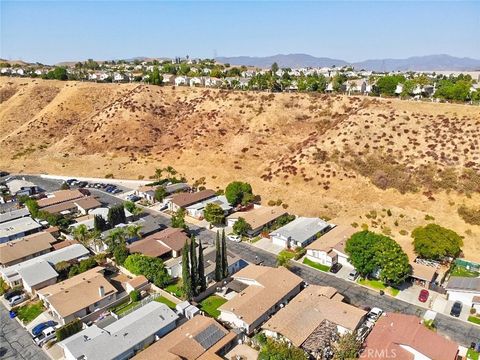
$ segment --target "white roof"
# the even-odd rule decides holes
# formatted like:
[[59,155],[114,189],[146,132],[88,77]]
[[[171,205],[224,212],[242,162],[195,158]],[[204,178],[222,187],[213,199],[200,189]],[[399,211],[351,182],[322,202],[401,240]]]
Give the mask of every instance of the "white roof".
[[270,233],[271,236],[280,236],[285,238],[294,240],[298,242],[303,242],[307,240],[331,226],[330,224],[321,219],[317,218],[298,217],[294,220],[286,225]]
[[31,287],[32,287],[45,281],[56,278],[58,274],[54,269],[47,261],[41,261],[22,268],[18,270],[18,273],[21,277],[24,283]]
[[20,179],[15,179],[8,181],[6,184],[9,189],[11,193],[15,194],[23,188],[35,187],[36,185],[32,182]]
[[16,209],[5,212],[0,214],[0,223],[2,223],[16,219],[27,216],[30,214],[27,208],[23,208],[19,209]]
[[186,209],[196,210],[200,210],[205,208],[209,203],[214,203],[218,205],[225,211],[232,209],[232,207],[228,202],[228,201],[225,196],[221,195],[222,196],[218,196],[199,202],[187,207]]
[[43,261],[43,262],[47,262],[51,265],[54,265],[62,261],[67,261],[80,258],[89,255],[89,251],[81,244],[72,244],[72,245],[50,252],[17,264],[11,266],[6,268],[0,269],[0,273],[6,278],[7,278],[11,281],[17,280],[21,278],[20,273],[21,269],[25,268]]
[[178,316],[169,307],[162,303],[152,301],[144,306],[107,326],[103,330],[94,325],[78,333],[59,343],[60,346],[71,353],[77,359],[82,358],[90,360],[106,360],[120,358],[121,355],[127,352],[164,328],[176,322]]
[[0,239],[9,237],[36,229],[42,228],[40,227],[42,226],[29,216],[23,217],[8,221],[0,224]]
[[[90,210],[88,213],[92,215],[98,215],[102,216],[105,220],[108,220],[108,216],[109,208],[101,207]],[[127,209],[124,209],[125,213],[125,215],[127,218],[132,216],[132,212],[131,214]]]

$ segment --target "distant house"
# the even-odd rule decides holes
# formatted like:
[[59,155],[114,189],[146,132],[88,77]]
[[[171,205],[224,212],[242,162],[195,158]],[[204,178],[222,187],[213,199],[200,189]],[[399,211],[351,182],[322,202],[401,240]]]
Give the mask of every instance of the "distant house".
[[239,218],[243,218],[250,225],[252,229],[247,232],[247,235],[251,237],[258,235],[264,228],[270,225],[277,219],[282,216],[288,214],[283,208],[279,207],[259,207],[252,210],[243,212],[236,212],[226,217],[227,222],[227,226],[232,227],[237,222]]
[[202,190],[202,191],[190,193],[188,192],[182,192],[174,194],[168,202],[168,206],[169,210],[174,212],[181,208],[185,209],[187,207],[205,200],[215,197],[216,195],[215,191],[211,190]]
[[76,190],[62,190],[56,191],[47,195],[46,197],[39,200],[37,202],[40,209],[50,206],[59,204],[65,202],[80,199],[86,196],[79,191],[75,189]]
[[[143,198],[152,203],[156,203],[155,196],[155,191],[160,186],[143,185],[138,188],[135,192],[136,195]],[[162,185],[168,195],[181,191],[186,191],[190,189],[189,185],[185,183],[174,183],[172,184]]]
[[234,346],[237,340],[237,336],[234,332],[226,330],[214,319],[202,315],[198,315],[184,323],[155,343],[135,356],[132,360],[149,360],[154,359],[177,360],[220,360],[227,351]]
[[175,82],[175,76],[172,74],[162,74],[163,78],[162,83],[166,85],[173,85]]
[[295,346],[301,348],[311,354],[314,358],[323,351],[322,343],[318,340],[320,334],[325,331],[328,323],[334,325],[334,332],[342,335],[356,331],[363,322],[367,311],[358,308],[343,301],[343,296],[337,292],[336,288],[313,285],[310,285],[302,291],[267,321],[262,327],[264,334],[270,337],[287,340]]
[[[458,344],[445,338],[437,333],[428,329],[422,324],[420,319],[413,315],[408,315],[397,313],[387,313],[386,316],[381,316],[377,321],[371,332],[366,339],[360,358],[376,359],[383,358],[387,358],[388,353],[398,359],[439,360],[456,360],[459,350]],[[382,358],[379,354],[385,354]]]
[[400,83],[396,85],[395,94],[400,95],[403,91],[404,85],[401,83]]
[[356,79],[358,80],[348,80],[346,83],[346,90],[348,94],[364,94],[366,91],[367,84],[365,80],[361,79]]
[[8,221],[0,223],[0,243],[4,243],[13,240],[38,232],[42,229],[42,225],[41,225],[29,216],[25,216]]
[[125,80],[125,76],[123,74],[116,72],[113,75],[113,81],[118,82],[126,81]]
[[233,209],[224,195],[219,195],[221,196],[216,196],[197,203],[189,206],[185,208],[188,215],[194,218],[199,219],[204,219],[204,210],[208,204],[215,204],[221,207],[225,215],[227,215]]
[[183,229],[173,228],[168,228],[150,235],[140,240],[134,242],[128,246],[129,253],[138,253],[152,257],[163,257],[161,258],[179,257],[182,253],[183,246],[189,239]]
[[36,194],[39,190],[39,188],[33,183],[32,182],[21,179],[14,179],[7,182],[6,181],[6,186],[7,186],[11,194],[15,196],[28,195]]
[[50,233],[44,232],[40,232],[6,243],[0,244],[0,267],[8,267],[25,261],[47,253],[53,249],[51,245],[57,241]]
[[357,232],[353,227],[349,226],[338,225],[306,247],[307,252],[306,257],[310,260],[330,267],[338,262],[343,265],[349,265],[349,257],[345,250],[346,242],[353,234]]
[[299,217],[286,225],[274,231],[269,234],[273,244],[279,245],[285,248],[289,248],[304,247],[308,245],[321,235],[328,231],[333,226],[318,218]]
[[220,87],[222,84],[222,80],[220,79],[210,77],[206,77],[205,80],[205,86],[208,87]]
[[198,86],[203,86],[204,84],[204,79],[200,77],[191,77],[189,81],[189,86],[193,87]]
[[101,328],[95,324],[69,337],[58,344],[63,350],[65,360],[78,360],[82,359],[97,360],[112,360],[129,359],[150,345],[157,339],[162,337],[174,329],[175,329],[178,316],[165,304],[154,301],[152,301],[111,324]]
[[330,93],[334,91],[334,89],[333,82],[329,82],[326,87],[325,91],[328,93]]
[[411,263],[412,272],[409,277],[415,284],[423,286],[427,288],[434,283],[438,275],[436,267],[424,265],[416,262]]
[[186,76],[177,76],[174,81],[176,87],[177,86],[183,86],[181,85],[188,86],[189,84],[190,78]]
[[232,298],[218,308],[220,312],[218,319],[232,327],[243,331],[247,334],[251,334],[297,294],[299,293],[303,282],[301,278],[291,272],[283,267],[274,268],[263,266],[249,265],[232,276],[234,280],[240,285],[238,293]]
[[451,276],[447,284],[446,288],[448,300],[453,301],[459,301],[468,306],[472,306],[474,302],[475,298],[480,297],[480,278],[469,278],[465,277]]
[[81,318],[100,308],[107,306],[116,300],[118,291],[104,276],[104,268],[100,267],[96,267],[68,279],[44,288],[38,291],[37,294],[42,301],[49,312],[62,324],[66,324],[77,318]]

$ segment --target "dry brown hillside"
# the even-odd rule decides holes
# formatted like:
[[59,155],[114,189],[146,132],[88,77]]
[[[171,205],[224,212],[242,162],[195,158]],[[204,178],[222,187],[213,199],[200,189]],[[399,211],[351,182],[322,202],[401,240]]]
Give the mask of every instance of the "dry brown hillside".
[[265,204],[278,199],[294,213],[335,218],[337,222],[366,224],[372,229],[392,234],[411,254],[410,236],[406,234],[432,216],[438,224],[453,228],[465,236],[466,257],[480,260],[480,226],[466,224],[457,213],[458,207],[464,204],[471,209],[480,202],[480,108],[464,105],[422,103],[376,98],[302,94],[275,94],[150,86],[135,84],[103,84],[33,80],[1,77],[0,82],[0,168],[15,171],[97,176],[113,173],[115,177],[146,178],[153,174],[155,168],[171,165],[192,180],[205,177],[206,187],[222,188],[231,180],[240,179],[250,182]]

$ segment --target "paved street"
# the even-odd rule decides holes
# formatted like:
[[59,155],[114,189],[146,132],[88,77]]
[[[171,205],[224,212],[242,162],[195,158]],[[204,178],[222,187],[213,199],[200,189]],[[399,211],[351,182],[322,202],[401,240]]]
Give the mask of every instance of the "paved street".
[[[378,293],[351,282],[314,269],[293,261],[292,271],[303,278],[307,283],[334,287],[352,304],[359,307],[379,307],[386,311],[417,315],[421,316],[426,312],[424,308],[387,296],[382,296]],[[449,316],[438,313],[435,320],[438,332],[465,346],[469,346],[472,341],[480,341],[480,327],[454,318]],[[261,249],[245,243],[237,243],[228,241],[228,248],[242,258],[252,263],[261,263],[267,266],[276,266],[276,256]],[[214,244],[215,232],[189,224],[192,233],[204,243]],[[102,202],[112,204],[122,201],[114,196],[104,192],[90,189],[95,196],[99,196]],[[171,220],[166,216],[154,210],[146,209],[145,211],[159,219],[162,224],[169,225]],[[33,182],[37,182],[37,178],[32,178]]]
[[20,325],[15,319],[10,319],[9,314],[3,305],[0,305],[0,359],[11,360],[23,359],[24,360],[47,360],[48,358],[39,347],[34,344],[29,334]]

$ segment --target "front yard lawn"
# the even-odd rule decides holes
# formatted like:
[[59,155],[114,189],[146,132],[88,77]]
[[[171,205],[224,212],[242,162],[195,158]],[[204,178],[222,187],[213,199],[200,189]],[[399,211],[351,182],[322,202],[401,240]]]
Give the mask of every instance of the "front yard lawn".
[[318,270],[325,272],[328,272],[330,268],[330,267],[315,262],[308,259],[309,258],[304,258],[303,263]]
[[211,316],[216,318],[220,315],[220,311],[216,309],[223,304],[227,302],[227,300],[219,296],[215,295],[211,295],[205,299],[200,302],[200,309]]
[[176,304],[170,300],[163,296],[162,296],[155,298],[155,301],[166,304],[169,308],[174,309],[175,309]]
[[43,305],[41,301],[38,301],[38,302],[26,304],[16,309],[17,315],[17,316],[24,324],[28,324],[38,316],[44,311]]
[[385,292],[387,292],[394,297],[398,295],[399,291],[399,289],[387,286],[381,281],[379,280],[375,280],[361,279],[357,281],[360,284],[371,288],[379,291],[382,290]]
[[478,325],[480,325],[480,317],[478,317],[474,315],[468,317],[468,321],[474,323]]
[[472,360],[478,360],[479,358],[480,353],[479,355],[479,353],[472,349],[468,349],[467,354],[467,359]]
[[466,277],[470,277],[472,278],[477,277],[480,275],[478,272],[469,270],[467,268],[460,266],[456,265],[451,272],[451,276]]

